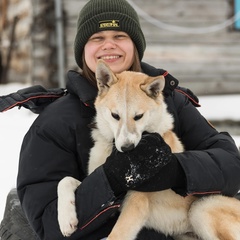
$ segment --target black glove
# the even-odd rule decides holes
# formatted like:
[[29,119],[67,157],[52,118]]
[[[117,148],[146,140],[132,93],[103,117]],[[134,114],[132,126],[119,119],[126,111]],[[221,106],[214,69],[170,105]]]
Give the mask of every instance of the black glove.
[[172,158],[172,160],[166,165],[162,168],[151,178],[147,181],[140,185],[135,187],[134,190],[145,192],[161,191],[163,190],[170,189],[170,188],[176,192],[181,195],[185,195],[186,193],[186,178],[185,173],[182,167],[177,159],[173,153]]
[[118,152],[115,148],[107,159],[103,166],[105,173],[113,190],[116,195],[131,189],[131,190],[136,189],[140,186],[147,182],[154,176],[166,165],[172,160],[172,155],[170,147],[166,144],[162,137],[157,133],[148,133],[143,135],[141,140],[137,146],[132,150],[124,153]]

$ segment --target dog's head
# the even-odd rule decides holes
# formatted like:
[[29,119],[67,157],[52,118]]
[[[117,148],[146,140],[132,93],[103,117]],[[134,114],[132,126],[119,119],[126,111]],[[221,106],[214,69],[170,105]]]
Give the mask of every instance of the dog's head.
[[166,105],[163,100],[162,90],[164,89],[165,81],[164,76],[150,77],[142,73],[126,71],[119,74],[114,74],[108,66],[103,60],[99,60],[97,67],[96,74],[98,89],[98,95],[95,102],[95,105],[97,113],[96,118],[97,126],[103,136],[104,136],[110,141],[114,139],[116,147],[119,151],[126,151],[136,147],[140,140],[144,131],[151,132],[159,132],[160,134],[172,128],[172,118],[166,111]]

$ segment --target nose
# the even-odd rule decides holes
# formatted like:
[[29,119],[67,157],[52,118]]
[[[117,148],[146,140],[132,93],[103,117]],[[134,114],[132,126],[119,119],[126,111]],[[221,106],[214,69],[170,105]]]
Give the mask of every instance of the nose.
[[102,46],[103,51],[104,50],[117,48],[116,47],[116,43],[112,40],[108,39],[106,40],[105,40]]
[[132,144],[127,144],[121,147],[121,150],[124,152],[130,151],[130,150],[134,149],[134,144],[130,143]]

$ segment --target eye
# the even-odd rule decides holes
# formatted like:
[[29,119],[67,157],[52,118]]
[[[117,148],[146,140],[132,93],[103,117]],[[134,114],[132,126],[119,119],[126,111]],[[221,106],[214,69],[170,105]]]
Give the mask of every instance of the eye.
[[120,120],[120,116],[119,115],[115,113],[111,113],[112,117],[117,120]]
[[94,42],[98,42],[103,40],[105,38],[100,34],[96,34],[92,35],[88,41]]
[[140,120],[143,116],[143,114],[139,114],[135,116],[134,119],[136,121]]
[[123,34],[119,34],[115,36],[115,38],[120,40],[128,38],[128,36]]
[[90,39],[90,41],[94,42],[98,42],[103,40],[103,37],[98,36],[100,37],[95,37]]

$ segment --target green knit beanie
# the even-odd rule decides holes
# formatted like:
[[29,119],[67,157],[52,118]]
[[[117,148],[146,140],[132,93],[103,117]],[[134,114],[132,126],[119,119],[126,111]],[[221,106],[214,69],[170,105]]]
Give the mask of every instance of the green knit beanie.
[[146,46],[145,38],[141,29],[138,16],[136,12],[130,4],[125,0],[90,0],[82,9],[80,12],[77,24],[77,31],[74,48],[76,62],[81,69],[83,65],[82,60],[83,49],[85,45],[90,37],[94,34],[101,31],[108,30],[113,30],[126,32],[131,38],[137,48],[140,60],[142,59]]

